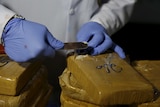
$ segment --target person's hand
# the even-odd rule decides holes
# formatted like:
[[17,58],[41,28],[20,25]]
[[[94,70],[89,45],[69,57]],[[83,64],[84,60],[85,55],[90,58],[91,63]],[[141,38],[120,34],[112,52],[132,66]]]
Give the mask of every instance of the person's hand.
[[103,53],[109,49],[110,49],[114,50],[123,60],[126,57],[124,52],[122,48],[118,45],[112,41],[112,39],[108,36],[107,32],[103,26],[95,22],[89,22],[85,24],[84,24],[79,31],[77,35],[77,41],[82,42],[88,42],[88,46],[89,46],[91,50],[90,54],[93,55],[97,55]]
[[23,19],[13,18],[15,19],[10,20],[6,26],[2,35],[2,39],[4,43],[4,45],[5,53],[13,60],[18,62],[22,62],[29,61],[33,59],[40,58],[45,56],[54,57],[55,53],[55,50],[62,48],[64,45],[64,43],[63,43],[52,36],[52,35],[44,25],[33,22]]

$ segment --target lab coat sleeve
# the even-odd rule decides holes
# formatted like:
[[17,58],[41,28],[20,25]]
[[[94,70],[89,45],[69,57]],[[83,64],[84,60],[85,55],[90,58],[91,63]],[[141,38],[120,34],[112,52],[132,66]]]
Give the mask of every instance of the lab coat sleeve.
[[[4,28],[7,23],[16,13],[12,11],[4,6],[0,4],[0,39],[2,37],[2,33]],[[1,44],[1,39],[0,42]]]
[[136,0],[110,0],[106,3],[102,4],[100,8],[96,14],[91,18],[91,22],[92,21],[96,22],[100,24],[106,28],[108,34],[111,35],[113,34],[125,25],[129,20],[129,19],[131,16],[133,9],[134,5],[136,2]]

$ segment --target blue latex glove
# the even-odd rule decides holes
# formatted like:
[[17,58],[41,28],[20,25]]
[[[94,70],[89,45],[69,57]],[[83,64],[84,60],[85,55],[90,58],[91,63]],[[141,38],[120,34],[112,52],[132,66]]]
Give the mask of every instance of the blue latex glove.
[[113,42],[109,36],[108,35],[104,27],[101,25],[95,22],[89,22],[85,24],[81,27],[81,28],[77,35],[77,39],[80,43],[81,42],[83,41],[88,42],[89,48],[90,46],[92,50],[91,50],[90,54],[93,55],[97,55],[102,53],[108,50],[109,49],[111,49],[115,51],[121,58],[125,58],[126,57],[124,52],[122,48]]
[[64,45],[63,43],[52,36],[52,35],[45,26],[40,24],[22,19],[15,18],[11,20],[10,20],[8,24],[6,26],[2,35],[2,37],[4,44],[5,51],[8,56],[15,61],[20,62],[30,61],[31,60],[36,58],[40,58],[44,56],[54,57],[55,53],[55,50],[62,48]]

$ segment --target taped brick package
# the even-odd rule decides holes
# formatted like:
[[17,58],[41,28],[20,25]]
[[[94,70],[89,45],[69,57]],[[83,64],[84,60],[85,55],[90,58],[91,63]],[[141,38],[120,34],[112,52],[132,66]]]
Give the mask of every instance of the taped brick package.
[[[62,89],[62,92],[60,97],[61,103],[61,107],[123,107],[127,105],[108,105],[104,106],[100,105],[97,105],[93,103],[93,99],[89,96],[88,96],[87,92],[83,89],[81,87],[71,73],[71,72],[66,69],[65,69],[63,73],[59,78],[60,85]],[[129,107],[134,107],[136,106],[128,105],[126,106]]]
[[19,63],[12,61],[7,57],[9,56],[4,55],[0,55],[0,94],[9,95],[17,95],[19,94],[21,90],[33,76],[39,69],[41,65],[41,62],[39,61],[32,63]]
[[59,81],[63,94],[62,96],[67,96],[74,99],[78,99],[77,100],[86,102],[93,103],[94,101],[88,94],[86,91],[87,90],[82,89],[82,88],[77,81],[73,76],[69,70],[65,69],[61,76],[59,77]]
[[138,61],[133,61],[132,64],[133,67],[147,80],[155,87],[155,94],[157,95],[155,101],[150,102],[146,103],[140,104],[136,107],[160,107],[160,91],[159,93],[160,89],[160,60],[136,60]]
[[75,99],[73,99],[63,94],[63,92],[62,92],[60,97],[61,103],[61,107],[100,107],[100,106],[89,103],[80,101]]
[[[76,84],[76,87],[80,86],[82,90],[82,94],[81,95],[75,94],[77,93],[81,93],[81,89],[79,92],[76,90],[77,92],[69,91],[67,92],[71,94],[70,95],[64,94],[65,95],[76,100],[91,103],[95,105],[101,106],[118,105],[126,105],[143,103],[152,101],[154,97],[154,91],[153,86],[140,75],[138,74],[136,70],[125,61],[121,59],[114,53],[107,53],[101,55],[95,56],[81,55],[74,57],[76,56],[69,56],[67,59],[67,70],[69,70],[78,83],[78,86]],[[62,88],[62,92],[66,94],[65,90],[69,89]],[[82,96],[84,95],[88,97],[86,97]],[[63,86],[63,83],[60,85]]]
[[30,63],[18,63],[11,60],[4,54],[2,55],[1,53],[0,58],[0,107],[46,107],[52,91],[52,86],[48,84],[48,72],[46,68],[42,65],[42,61],[38,61]]
[[[0,95],[0,107],[32,107],[32,105],[34,105],[35,105],[36,101],[36,100],[40,100],[40,97],[44,97],[44,93],[45,95],[49,90],[50,87],[47,81],[47,71],[45,69],[41,68],[28,83],[23,89],[20,93],[20,94],[16,96]],[[34,106],[33,106],[33,107],[36,107]]]

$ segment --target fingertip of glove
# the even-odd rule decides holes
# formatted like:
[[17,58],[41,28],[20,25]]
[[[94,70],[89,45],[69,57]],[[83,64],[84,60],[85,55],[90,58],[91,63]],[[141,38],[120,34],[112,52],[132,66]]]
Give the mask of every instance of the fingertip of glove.
[[97,51],[93,50],[89,53],[93,56],[97,56],[95,55],[101,54]]
[[123,54],[119,56],[123,59],[124,59],[127,57]]

